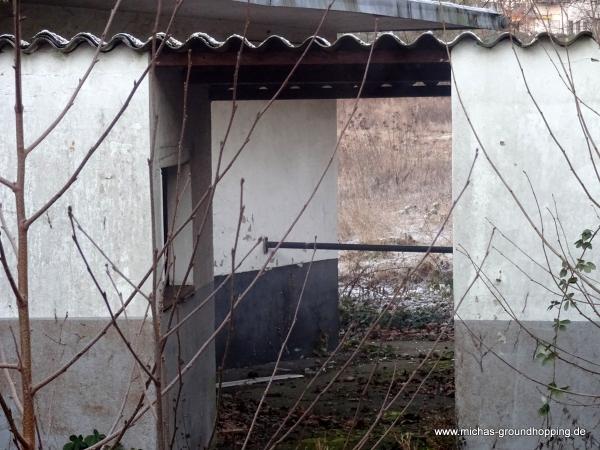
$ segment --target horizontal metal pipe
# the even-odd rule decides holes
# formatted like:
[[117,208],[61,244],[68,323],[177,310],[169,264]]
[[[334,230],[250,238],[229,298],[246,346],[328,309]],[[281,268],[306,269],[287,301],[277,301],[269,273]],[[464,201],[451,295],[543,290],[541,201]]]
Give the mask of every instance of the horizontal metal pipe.
[[[432,253],[453,253],[453,248],[448,246],[435,246],[405,245],[381,244],[362,244],[305,242],[284,242],[278,247],[285,249],[303,249],[308,250],[312,249],[323,250],[369,251],[392,252],[426,253],[428,250]],[[277,247],[280,242],[264,239],[264,247],[265,253],[268,249]]]

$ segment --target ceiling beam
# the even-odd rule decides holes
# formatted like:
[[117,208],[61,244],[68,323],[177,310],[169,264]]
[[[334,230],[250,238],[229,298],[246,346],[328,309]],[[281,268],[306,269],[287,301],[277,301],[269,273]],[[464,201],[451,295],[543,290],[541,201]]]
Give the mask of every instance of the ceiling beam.
[[[407,49],[374,49],[371,60],[371,64],[398,64],[437,63],[448,62],[448,56],[445,48]],[[164,67],[187,67],[190,59],[193,67],[199,67],[236,66],[238,56],[237,52],[217,52],[213,51],[205,52],[197,52],[193,52],[188,59],[188,53],[178,52],[163,52],[157,60],[157,65]],[[315,49],[309,51],[302,59],[300,65],[308,66],[313,65],[333,65],[366,64],[369,57],[369,49],[351,51],[345,50],[326,51],[321,49]],[[293,66],[301,58],[302,52],[297,49],[292,51],[288,50],[279,51],[267,50],[263,51],[246,49],[241,53],[240,66]]]
[[[361,98],[387,98],[410,97],[446,97],[451,95],[451,88],[450,84],[438,85],[420,85],[416,86],[406,85],[393,85],[383,86],[379,84],[366,84],[363,89]],[[320,99],[340,99],[357,98],[359,88],[351,85],[326,85],[324,86],[303,86],[295,89],[291,88],[284,89],[278,97],[279,100]],[[266,86],[238,86],[236,96],[237,100],[267,100],[272,98],[279,87],[274,85]],[[210,86],[209,95],[211,101],[231,100],[233,91],[231,88]]]
[[[367,76],[367,82],[410,82],[421,81],[425,82],[438,81],[450,81],[451,73],[449,63],[436,64],[371,64]],[[289,84],[330,83],[360,83],[363,79],[366,65],[354,65],[326,66],[301,66],[294,72]],[[282,83],[291,72],[292,66],[241,66],[238,75],[238,85],[248,84]],[[190,75],[191,82],[196,84],[231,85],[234,75],[234,68],[220,66],[195,68]]]

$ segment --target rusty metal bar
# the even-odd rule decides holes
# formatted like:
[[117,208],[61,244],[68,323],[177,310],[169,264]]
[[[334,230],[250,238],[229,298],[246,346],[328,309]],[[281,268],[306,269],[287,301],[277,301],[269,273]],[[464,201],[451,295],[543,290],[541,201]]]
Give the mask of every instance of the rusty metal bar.
[[[434,246],[412,245],[376,244],[364,244],[303,242],[284,242],[278,247],[284,249],[299,249],[310,250],[314,249],[321,250],[365,251],[394,252],[421,253],[425,253],[428,251],[431,253],[443,253],[448,254],[453,253],[453,248],[449,246]],[[270,241],[265,238],[263,242],[264,252],[266,253],[268,249],[277,247],[280,242],[274,241]]]

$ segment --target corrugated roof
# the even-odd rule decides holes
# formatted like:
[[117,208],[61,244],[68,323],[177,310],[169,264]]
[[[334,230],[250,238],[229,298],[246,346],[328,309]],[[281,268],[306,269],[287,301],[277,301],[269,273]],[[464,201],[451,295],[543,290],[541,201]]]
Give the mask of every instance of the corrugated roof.
[[[544,32],[527,39],[522,39],[510,33],[506,32],[483,38],[472,32],[463,32],[449,41],[443,41],[430,32],[423,33],[411,41],[404,41],[394,33],[381,33],[373,42],[366,42],[352,34],[344,34],[332,42],[320,37],[315,38],[313,45],[325,51],[350,50],[367,50],[374,44],[379,48],[400,48],[404,49],[437,47],[442,49],[447,45],[451,48],[462,42],[471,41],[482,47],[491,48],[501,42],[510,41],[521,47],[531,47],[542,41],[551,41],[560,46],[568,46],[582,38],[595,38],[590,31],[583,31],[567,39]],[[200,52],[223,52],[236,51],[243,42],[249,51],[258,52],[287,50],[294,51],[303,51],[313,38],[309,37],[300,44],[293,43],[281,36],[274,35],[258,43],[249,41],[238,35],[233,35],[221,42],[204,33],[194,33],[184,42],[171,37],[166,40],[165,51],[174,52],[185,52],[191,49]],[[45,30],[36,34],[31,41],[22,41],[21,47],[25,53],[32,53],[41,48],[52,47],[63,53],[68,53],[83,45],[94,47],[101,46],[101,52],[108,52],[117,47],[124,46],[140,52],[150,51],[152,44],[152,38],[141,40],[127,33],[118,33],[104,43],[98,37],[90,33],[78,33],[69,40],[49,31]],[[14,35],[0,34],[0,51],[7,47],[14,48],[15,40]],[[162,41],[166,37],[161,34],[156,37]]]

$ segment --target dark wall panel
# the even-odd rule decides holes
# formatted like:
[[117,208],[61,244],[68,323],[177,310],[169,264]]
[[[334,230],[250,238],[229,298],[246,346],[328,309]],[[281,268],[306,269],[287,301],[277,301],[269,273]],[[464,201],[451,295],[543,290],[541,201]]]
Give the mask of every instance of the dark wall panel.
[[[292,265],[271,269],[261,277],[234,312],[234,325],[226,361],[226,367],[239,367],[275,361],[280,348],[290,326],[306,275],[309,263],[301,265]],[[331,350],[337,344],[339,323],[338,316],[338,272],[337,259],[313,262],[295,325],[283,355],[283,359],[292,359],[315,354],[324,349]],[[215,299],[215,317],[217,327],[229,312],[230,304],[231,283],[227,282],[220,290]],[[237,295],[242,293],[257,275],[257,271],[235,274],[234,285]],[[224,352],[228,326],[216,338],[216,356],[217,366],[221,363]],[[219,286],[226,277],[219,276],[215,278],[215,286]]]

